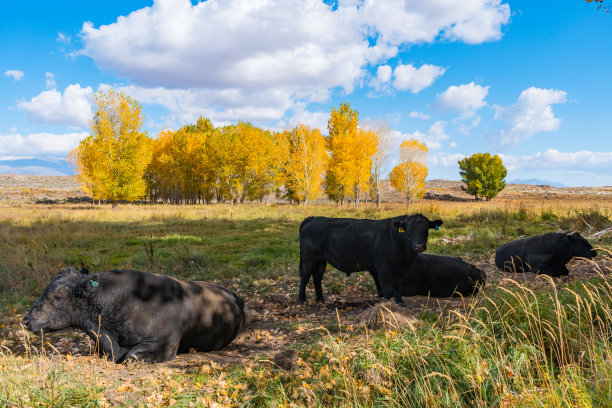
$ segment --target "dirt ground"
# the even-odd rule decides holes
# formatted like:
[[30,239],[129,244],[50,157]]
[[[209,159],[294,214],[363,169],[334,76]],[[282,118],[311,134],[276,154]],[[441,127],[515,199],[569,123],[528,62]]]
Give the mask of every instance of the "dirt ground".
[[[374,292],[360,291],[360,282],[370,277],[364,273],[359,276],[357,284],[337,295],[327,295],[325,303],[316,303],[310,299],[303,306],[297,303],[295,293],[270,293],[259,299],[247,300],[247,326],[231,344],[222,350],[208,353],[194,352],[179,355],[172,361],[163,364],[171,369],[187,369],[200,366],[206,362],[222,365],[239,364],[256,361],[268,361],[272,364],[291,367],[296,357],[293,349],[304,343],[315,341],[325,334],[326,330],[336,330],[339,326],[350,331],[363,324],[364,315],[383,306],[410,319],[424,311],[437,312],[463,309],[480,297],[468,298],[429,298],[422,296],[404,297],[407,307],[398,309],[396,305],[380,300]],[[45,339],[45,346],[41,348],[41,338],[18,329],[19,314],[10,327],[0,329],[3,338],[1,347],[17,355],[22,355],[27,352],[37,354],[43,349],[46,354],[64,356],[69,354],[73,357],[92,355],[95,344],[82,332],[70,331],[52,335]],[[558,285],[612,273],[612,258],[606,255],[597,257],[594,262],[586,260],[573,260],[568,265],[570,275],[552,279]],[[551,285],[551,280],[548,276],[537,276],[531,273],[521,274],[510,274],[499,271],[495,266],[493,257],[476,262],[477,266],[487,273],[487,284],[510,285],[509,279],[534,287]],[[131,369],[123,373],[127,376],[139,376],[141,372]]]

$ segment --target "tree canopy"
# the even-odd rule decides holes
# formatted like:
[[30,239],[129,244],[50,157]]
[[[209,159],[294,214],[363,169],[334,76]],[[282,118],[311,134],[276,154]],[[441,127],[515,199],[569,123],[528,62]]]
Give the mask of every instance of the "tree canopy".
[[477,199],[481,197],[489,200],[497,196],[497,194],[505,188],[505,179],[507,172],[499,155],[492,156],[490,153],[476,153],[471,156],[463,159],[458,162],[463,183],[462,190],[473,196]]

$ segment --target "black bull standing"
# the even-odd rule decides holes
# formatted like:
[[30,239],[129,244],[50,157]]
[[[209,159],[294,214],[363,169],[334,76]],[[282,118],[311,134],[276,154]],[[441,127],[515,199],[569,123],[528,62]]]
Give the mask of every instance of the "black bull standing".
[[307,217],[300,226],[300,275],[301,279],[298,300],[303,303],[306,299],[305,288],[312,274],[317,302],[324,300],[321,283],[327,263],[347,274],[360,271],[369,271],[375,282],[379,296],[389,299],[392,295],[398,304],[403,304],[400,289],[402,281],[409,278],[414,269],[416,255],[426,249],[429,229],[437,229],[442,224],[441,220],[431,221],[421,214],[402,216],[379,220],[315,217]]

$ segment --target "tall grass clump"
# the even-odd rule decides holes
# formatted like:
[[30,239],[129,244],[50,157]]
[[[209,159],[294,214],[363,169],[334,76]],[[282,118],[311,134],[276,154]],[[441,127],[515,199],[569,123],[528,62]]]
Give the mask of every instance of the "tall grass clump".
[[367,332],[360,336],[350,336],[336,333],[328,335],[310,349],[294,377],[300,381],[290,381],[283,387],[285,394],[311,395],[304,403],[314,402],[328,406],[499,407],[529,406],[544,407],[593,407],[612,406],[612,279],[601,271],[602,277],[558,288],[550,277],[542,280],[543,289],[534,290],[516,281],[505,282],[503,286],[492,286],[483,293],[477,302],[461,311],[442,315],[432,324],[424,322],[417,328]]

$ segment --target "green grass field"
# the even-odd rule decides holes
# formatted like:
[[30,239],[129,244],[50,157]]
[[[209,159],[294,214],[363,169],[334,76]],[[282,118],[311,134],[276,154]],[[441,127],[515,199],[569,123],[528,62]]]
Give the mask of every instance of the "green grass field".
[[[324,406],[509,407],[513,406],[582,407],[612,406],[612,286],[610,257],[612,233],[590,241],[602,254],[593,262],[581,261],[570,264],[570,278],[505,277],[490,266],[496,248],[511,239],[557,230],[578,230],[586,236],[612,226],[612,203],[601,200],[544,202],[515,200],[471,203],[421,201],[409,210],[445,220],[439,232],[431,232],[427,252],[460,256],[483,267],[489,275],[487,288],[473,299],[435,301],[417,297],[404,312],[412,316],[414,324],[368,329],[359,319],[376,301],[374,285],[366,272],[348,277],[330,269],[322,284],[329,301],[324,305],[297,305],[299,247],[298,226],[304,217],[314,215],[362,218],[385,218],[407,212],[401,205],[351,207],[270,205],[150,206],[93,207],[85,205],[0,207],[0,406]],[[67,265],[85,266],[94,272],[115,268],[134,268],[189,279],[213,280],[243,295],[256,318],[227,351],[181,355],[173,362],[154,365],[131,363],[117,366],[90,354],[91,344],[81,335],[69,332],[43,338],[22,332],[17,324],[56,273]],[[296,353],[292,368],[282,369],[274,358],[280,352]]]

